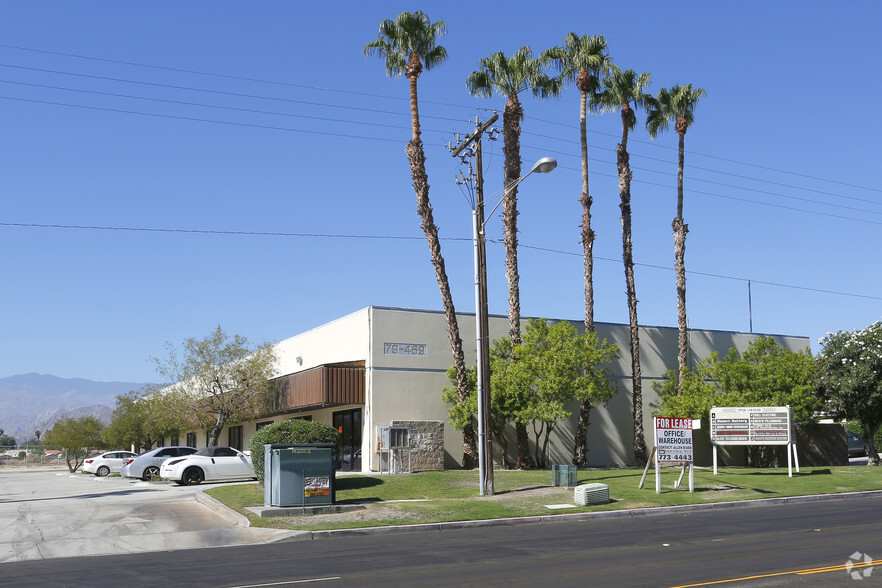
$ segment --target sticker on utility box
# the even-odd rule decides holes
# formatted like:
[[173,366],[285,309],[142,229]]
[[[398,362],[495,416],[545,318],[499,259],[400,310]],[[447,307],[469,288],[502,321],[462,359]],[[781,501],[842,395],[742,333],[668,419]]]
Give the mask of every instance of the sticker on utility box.
[[308,498],[310,497],[323,496],[330,496],[330,476],[304,476],[304,496]]

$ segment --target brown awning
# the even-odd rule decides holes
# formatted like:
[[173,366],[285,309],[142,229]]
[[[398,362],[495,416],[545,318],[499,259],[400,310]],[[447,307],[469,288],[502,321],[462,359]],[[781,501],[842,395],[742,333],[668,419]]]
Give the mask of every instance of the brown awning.
[[274,380],[279,387],[269,413],[276,414],[301,410],[313,407],[358,404],[365,404],[365,370],[363,361],[343,364],[324,365],[281,377]]

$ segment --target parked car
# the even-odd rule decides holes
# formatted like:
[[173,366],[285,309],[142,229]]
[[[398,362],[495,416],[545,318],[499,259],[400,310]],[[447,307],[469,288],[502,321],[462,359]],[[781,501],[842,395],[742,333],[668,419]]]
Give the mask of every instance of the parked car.
[[868,455],[867,446],[863,439],[858,435],[850,430],[847,430],[848,442],[848,457],[859,456],[863,456]]
[[181,485],[197,485],[205,481],[220,481],[240,479],[257,479],[250,456],[231,447],[218,446],[203,448],[188,456],[178,459],[171,459],[161,465],[160,478],[173,481]]
[[87,458],[83,463],[83,472],[94,474],[101,477],[107,476],[111,473],[119,473],[126,460],[138,456],[134,452],[128,451],[114,451],[112,452],[106,452],[97,456]]
[[180,457],[192,454],[197,451],[195,448],[187,446],[172,446],[154,449],[141,454],[126,462],[121,469],[121,476],[128,478],[139,478],[145,481],[149,481],[160,474],[160,467],[168,458]]

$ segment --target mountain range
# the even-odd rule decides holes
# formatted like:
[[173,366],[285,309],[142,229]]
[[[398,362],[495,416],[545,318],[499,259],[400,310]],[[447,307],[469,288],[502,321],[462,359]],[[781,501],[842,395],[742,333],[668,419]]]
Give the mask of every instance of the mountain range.
[[117,395],[124,394],[132,390],[140,390],[146,384],[125,382],[101,382],[76,378],[62,378],[51,375],[32,373],[0,378],[0,429],[20,443],[33,439],[36,431],[44,432],[52,427],[55,422],[64,418],[80,418],[86,416],[95,416],[105,424],[110,422]]

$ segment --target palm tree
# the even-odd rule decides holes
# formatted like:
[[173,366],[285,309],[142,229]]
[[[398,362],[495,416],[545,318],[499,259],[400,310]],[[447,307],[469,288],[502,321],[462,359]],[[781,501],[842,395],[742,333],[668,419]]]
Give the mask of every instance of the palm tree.
[[[479,69],[468,76],[466,83],[468,91],[474,96],[487,98],[496,93],[508,97],[503,113],[504,163],[504,185],[507,191],[503,204],[503,218],[506,252],[506,272],[509,290],[509,336],[512,348],[521,343],[519,281],[517,250],[517,182],[521,174],[520,138],[523,109],[518,94],[529,89],[536,97],[545,98],[560,92],[560,81],[544,73],[542,60],[532,58],[531,48],[524,46],[508,58],[501,52],[494,53],[479,61]],[[518,468],[526,467],[528,461],[526,425],[515,424],[518,443]]]
[[[430,22],[429,17],[421,11],[400,13],[394,20],[386,19],[379,27],[378,39],[366,45],[364,49],[365,55],[383,57],[385,61],[386,74],[390,77],[397,77],[404,74],[410,85],[410,104],[412,124],[412,138],[405,149],[411,169],[414,190],[417,198],[417,212],[421,220],[421,225],[427,238],[446,317],[456,373],[457,390],[461,402],[465,402],[469,395],[462,343],[438,233],[429,197],[429,187],[425,164],[425,155],[420,135],[420,126],[417,93],[417,81],[424,68],[428,71],[441,64],[447,57],[447,50],[438,44],[438,40],[446,31],[445,21]],[[476,437],[473,425],[467,425],[463,430],[463,467],[470,469],[474,467],[477,457]]]
[[624,264],[629,312],[632,366],[632,393],[634,421],[634,452],[636,464],[641,465],[646,462],[647,454],[643,423],[642,389],[639,352],[639,332],[637,316],[637,300],[634,279],[631,231],[631,201],[630,186],[632,176],[627,149],[628,133],[636,127],[636,115],[633,108],[644,105],[646,98],[643,90],[650,84],[651,78],[647,72],[638,74],[633,70],[621,70],[612,64],[610,74],[603,79],[604,89],[597,98],[598,106],[607,110],[621,109],[622,129],[622,139],[616,150],[619,181]]
[[[561,79],[566,82],[575,83],[580,92],[580,128],[582,171],[582,188],[580,199],[583,208],[582,221],[582,241],[584,253],[585,323],[586,336],[594,331],[593,253],[595,234],[591,226],[591,206],[593,202],[589,189],[587,127],[587,114],[589,97],[593,98],[595,93],[601,86],[600,76],[609,70],[610,60],[607,49],[607,43],[602,35],[591,36],[585,35],[580,37],[571,32],[566,37],[563,45],[543,52],[542,58],[554,63],[561,73]],[[587,452],[587,429],[590,419],[591,401],[587,398],[581,406],[574,444],[573,465],[584,467],[588,465]]]
[[699,88],[695,89],[690,84],[683,86],[676,85],[668,89],[664,88],[660,89],[657,96],[648,101],[646,128],[653,139],[662,131],[667,129],[671,121],[675,121],[675,129],[679,136],[678,176],[677,195],[677,215],[672,223],[675,251],[675,264],[679,330],[678,343],[678,394],[682,394],[686,371],[688,345],[687,334],[685,258],[685,244],[688,228],[683,219],[683,193],[684,147],[685,133],[694,121],[694,110],[698,102],[706,95],[706,90]]

